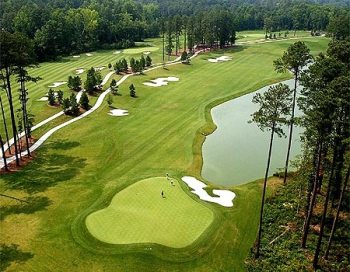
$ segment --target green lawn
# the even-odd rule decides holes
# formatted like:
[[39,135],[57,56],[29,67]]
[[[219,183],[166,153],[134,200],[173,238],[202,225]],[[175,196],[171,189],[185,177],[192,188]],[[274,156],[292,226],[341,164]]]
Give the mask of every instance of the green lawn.
[[[86,224],[89,231],[94,237],[101,241],[112,244],[123,244],[154,243],[170,247],[179,248],[188,246],[198,239],[206,229],[213,221],[213,214],[211,210],[195,201],[185,193],[177,181],[173,181],[173,185],[164,177],[158,177],[138,181],[115,195],[108,207],[90,214],[86,219]],[[163,198],[161,195],[162,190],[164,194]]]
[[[237,40],[237,42],[244,42],[251,41],[264,40],[265,38],[265,31],[263,30],[250,30],[246,31],[236,32]],[[299,30],[295,32],[294,36],[294,31],[290,30],[287,36],[287,38],[294,38],[307,37],[311,37],[310,31],[303,31]],[[278,32],[273,32],[275,33],[277,38],[284,38],[284,33],[285,35],[286,30],[281,30],[281,37],[279,37]]]
[[[202,132],[210,132],[214,127],[211,121],[209,111],[214,105],[257,89],[267,84],[289,78],[289,74],[277,74],[274,70],[272,64],[294,40],[278,42],[240,46],[231,49],[199,55],[190,65],[179,64],[152,71],[144,75],[131,77],[120,86],[121,96],[115,96],[114,106],[129,110],[130,115],[125,117],[112,117],[107,114],[109,109],[106,103],[89,116],[57,132],[37,151],[35,160],[18,173],[0,177],[0,192],[20,197],[32,196],[31,205],[21,205],[11,200],[0,198],[2,215],[0,219],[0,243],[18,245],[19,257],[23,251],[31,253],[32,257],[21,263],[13,262],[7,271],[207,271],[211,272],[226,271],[244,271],[244,260],[256,237],[260,199],[261,184],[256,182],[231,188],[237,194],[232,209],[201,201],[181,182],[181,186],[187,195],[209,208],[214,214],[214,221],[194,244],[182,249],[150,245],[123,248],[98,241],[87,232],[85,221],[88,215],[109,206],[114,196],[136,182],[151,177],[163,176],[166,172],[178,180],[184,175],[191,175],[200,179],[201,160],[201,145],[204,140]],[[151,78],[174,76],[181,78],[178,82],[170,82],[168,86],[153,88],[141,84]],[[314,53],[326,50],[328,40],[324,38],[309,38],[304,40]],[[234,60],[222,63],[209,63],[208,58],[221,55],[230,55]],[[133,99],[128,94],[128,85],[135,84],[138,98]],[[209,184],[209,189],[219,187]]]

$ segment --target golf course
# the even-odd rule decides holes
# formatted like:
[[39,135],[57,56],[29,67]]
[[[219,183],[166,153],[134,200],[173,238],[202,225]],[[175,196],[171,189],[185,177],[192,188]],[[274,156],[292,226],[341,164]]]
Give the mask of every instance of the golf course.
[[[138,57],[146,51],[153,60],[154,69],[126,77],[119,85],[119,96],[113,96],[112,108],[127,110],[128,116],[112,116],[108,114],[111,108],[105,101],[90,114],[54,132],[35,152],[33,160],[18,171],[0,177],[0,193],[28,200],[25,204],[6,198],[1,198],[0,227],[1,231],[0,242],[18,245],[12,261],[5,271],[244,271],[244,262],[256,237],[262,184],[260,180],[236,186],[220,186],[201,177],[202,161],[202,145],[206,137],[216,129],[209,112],[216,105],[254,91],[264,86],[291,78],[289,73],[279,74],[274,71],[273,62],[295,41],[304,41],[314,55],[326,50],[329,39],[324,37],[312,37],[303,32],[292,39],[280,39],[270,42],[258,42],[265,36],[262,32],[239,33],[245,43],[252,35],[251,44],[240,44],[240,39],[235,46],[225,49],[205,50],[192,58],[190,64],[177,63],[160,65],[162,56],[160,39],[146,40],[148,46],[126,49],[117,53],[113,50],[91,52],[91,57],[81,53],[79,58],[65,57],[58,61],[40,63],[38,67],[30,68],[29,74],[43,78],[37,83],[28,83],[29,97],[28,107],[35,116],[35,125],[59,112],[60,108],[49,106],[39,99],[46,94],[49,85],[55,82],[66,81],[69,75],[75,75],[77,69],[105,66],[101,71],[103,78],[110,72],[107,66],[122,58]],[[205,190],[210,196],[217,197],[214,190],[228,190],[235,193],[232,208],[200,199],[182,179],[185,176],[193,176],[207,185]],[[75,117],[63,115],[33,131],[33,138],[38,139],[51,129]],[[145,83],[160,78],[178,78],[156,87]],[[103,87],[103,91],[108,90],[111,79],[120,80],[124,76],[113,74]],[[214,63],[207,60],[227,55],[230,60]],[[132,83],[136,88],[136,98],[129,97],[129,87]],[[62,88],[66,97],[72,92],[65,84],[54,89]],[[90,96],[90,105],[95,104],[99,96]],[[261,142],[261,149],[267,150],[267,143]],[[279,182],[272,177],[269,182],[273,185]],[[9,115],[9,110],[5,103],[5,112]]]

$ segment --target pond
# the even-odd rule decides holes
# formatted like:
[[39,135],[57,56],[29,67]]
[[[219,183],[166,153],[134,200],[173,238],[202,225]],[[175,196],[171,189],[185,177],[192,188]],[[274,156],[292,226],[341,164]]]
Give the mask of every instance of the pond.
[[[217,128],[212,134],[207,136],[202,148],[203,162],[202,173],[202,177],[214,184],[228,186],[236,185],[246,183],[264,177],[267,159],[270,135],[269,131],[263,132],[253,123],[249,124],[248,122],[251,118],[251,114],[255,112],[259,107],[252,102],[253,96],[258,92],[265,92],[270,86],[266,86],[257,91],[226,102],[215,107],[211,111],[212,118]],[[275,133],[269,176],[284,167],[288,142],[288,138],[278,138]],[[292,160],[301,152],[300,133],[303,131],[301,127],[294,126],[292,146],[290,158]],[[289,80],[282,82],[294,88],[294,80]],[[287,136],[289,134],[289,128],[286,126],[284,130]],[[296,109],[296,116],[300,115],[299,109]],[[302,87],[298,87],[299,92]]]

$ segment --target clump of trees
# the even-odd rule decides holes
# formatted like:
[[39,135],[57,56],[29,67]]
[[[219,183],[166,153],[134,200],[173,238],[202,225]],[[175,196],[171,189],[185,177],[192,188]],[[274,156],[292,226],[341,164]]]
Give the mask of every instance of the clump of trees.
[[100,85],[102,81],[102,77],[100,72],[95,70],[92,66],[87,72],[87,75],[86,80],[84,83],[84,89],[91,95],[95,92],[102,90]]
[[[269,99],[274,96],[256,96],[254,102],[258,102],[261,106],[260,110],[253,115],[253,120],[261,126],[271,119],[268,111],[263,111],[264,107],[270,109],[272,113],[277,114],[278,110],[272,110],[274,103],[281,103],[285,106],[290,105],[284,99],[291,101],[290,115],[286,111],[290,132],[295,121],[305,129],[301,137],[303,144],[303,153],[298,165],[297,177],[302,186],[296,188],[299,192],[297,201],[298,205],[295,221],[300,223],[300,248],[306,249],[309,242],[314,244],[307,249],[312,252],[312,267],[317,270],[322,256],[321,266],[331,267],[330,262],[338,262],[337,266],[342,267],[347,264],[339,264],[338,256],[332,256],[332,246],[335,242],[337,228],[341,220],[339,215],[342,209],[346,209],[344,199],[349,181],[350,157],[350,77],[349,73],[350,63],[350,41],[336,39],[336,35],[334,40],[330,43],[326,54],[320,53],[306,70],[301,69],[312,60],[308,48],[300,42],[292,44],[281,58],[275,61],[275,68],[281,72],[287,69],[293,73],[295,81],[299,81],[303,87],[299,98],[297,98],[295,88],[291,91],[285,89],[281,97],[275,96],[274,100]],[[259,232],[256,245],[256,258],[260,255],[264,202],[264,194],[266,187],[267,174],[266,173],[262,200]],[[304,114],[298,119],[294,117],[294,109],[296,102]],[[309,240],[312,226],[317,226],[319,231]],[[292,250],[276,247],[266,254],[272,259],[273,250]],[[338,240],[345,235],[349,236],[349,232],[338,233]],[[288,156],[287,156],[284,178],[287,178]],[[273,130],[274,122],[264,126]],[[271,131],[270,152],[274,135]],[[283,239],[282,235],[272,240]],[[262,246],[268,249],[271,243]],[[267,171],[268,171],[270,153],[269,151]],[[287,152],[288,155],[291,147],[290,143]],[[324,241],[326,236],[329,241]],[[334,252],[340,249],[334,248]],[[281,118],[276,119],[279,123]]]
[[78,76],[70,76],[69,75],[68,80],[67,86],[71,89],[75,91],[80,91],[82,82],[80,77]]
[[152,59],[148,56],[147,55],[148,59],[145,59],[143,54],[139,60],[136,60],[133,58],[130,59],[130,63],[131,71],[134,73],[142,73],[145,68],[151,66],[152,62]]
[[126,73],[128,72],[128,64],[125,58],[122,58],[122,59],[118,61],[114,64],[113,68],[117,74],[120,74],[121,72]]

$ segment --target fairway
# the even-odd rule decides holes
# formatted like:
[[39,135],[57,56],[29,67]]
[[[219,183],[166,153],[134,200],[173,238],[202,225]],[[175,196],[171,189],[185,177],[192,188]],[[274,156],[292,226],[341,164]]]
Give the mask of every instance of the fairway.
[[[33,253],[33,258],[23,263],[13,263],[10,271],[57,271],[57,266],[62,271],[231,271],[244,271],[244,261],[256,236],[261,187],[257,182],[229,188],[213,187],[210,182],[201,178],[202,157],[201,150],[204,139],[215,127],[211,120],[210,109],[214,106],[228,100],[256,90],[265,85],[289,78],[290,74],[276,74],[272,64],[295,39],[277,42],[239,46],[200,54],[187,65],[179,64],[153,70],[142,75],[130,76],[119,87],[120,95],[114,97],[113,107],[129,111],[127,117],[113,117],[107,114],[111,111],[106,101],[90,115],[56,132],[37,150],[35,159],[21,171],[0,177],[0,192],[23,198],[30,195],[39,199],[28,214],[16,212],[15,208],[8,209],[0,224],[1,231],[0,242],[18,244],[21,250]],[[192,176],[207,183],[209,193],[214,189],[229,189],[235,193],[234,206],[230,208],[198,200],[198,196],[188,193],[189,189],[175,181],[176,186],[164,189],[166,199],[161,198],[161,187],[148,186],[149,177],[158,177],[168,173],[178,181],[184,176]],[[49,83],[66,80],[69,70],[64,70],[64,64],[74,69],[70,61],[42,64],[39,69],[50,68],[53,76],[55,69],[66,76],[50,78]],[[320,37],[305,39],[313,54],[326,50],[328,39]],[[158,78],[178,77],[179,81],[155,88],[142,83]],[[31,107],[32,111],[39,112],[38,121],[46,115],[51,116],[52,110],[46,111],[47,106],[40,104],[42,108]],[[104,53],[105,59],[95,65],[105,65],[117,57],[110,51]],[[207,60],[223,55],[232,57],[232,61],[211,63]],[[136,87],[137,98],[130,98],[128,87],[132,84]],[[15,207],[16,203],[2,200],[1,206]],[[37,137],[46,132],[47,126],[33,133]],[[157,183],[166,183],[166,178],[156,178]],[[38,202],[42,196],[48,197],[48,202]],[[57,118],[51,125],[59,125],[62,120]],[[81,55],[80,61],[94,59]],[[145,247],[153,249],[145,252]]]
[[[176,248],[186,247],[191,244],[203,233],[213,220],[213,214],[210,209],[197,202],[186,194],[182,189],[178,181],[174,180],[174,185],[171,185],[167,178],[157,177],[139,181],[128,187],[115,195],[108,207],[90,214],[85,221],[88,229],[93,236],[101,241],[108,243],[115,244],[154,243]],[[164,197],[160,196],[163,189]]]

